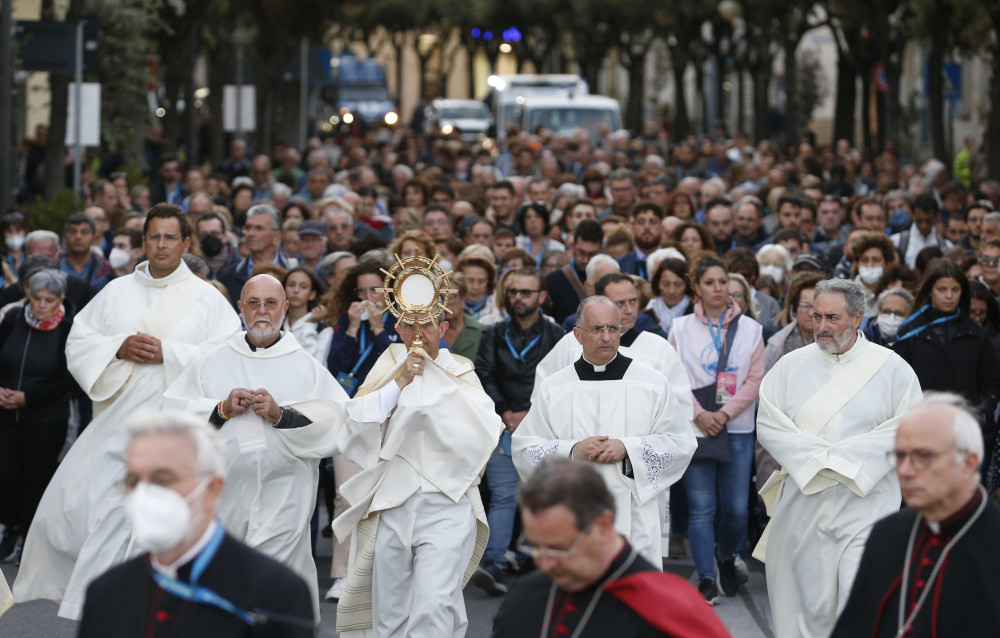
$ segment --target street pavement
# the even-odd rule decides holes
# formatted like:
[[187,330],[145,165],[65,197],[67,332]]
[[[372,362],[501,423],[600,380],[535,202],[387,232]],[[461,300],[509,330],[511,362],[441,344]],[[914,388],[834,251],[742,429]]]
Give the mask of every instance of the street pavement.
[[[768,603],[762,563],[749,558],[750,578],[735,597],[722,597],[715,610],[735,638],[772,638],[770,609]],[[48,601],[33,601],[16,605],[0,619],[0,638],[73,638],[76,632],[76,623],[56,617],[57,605]],[[469,620],[468,638],[488,638],[494,617],[498,611],[502,599],[490,597],[471,585],[464,591]],[[333,638],[338,635],[335,630],[336,604],[323,602],[321,606],[321,625],[318,634],[319,638]],[[319,543],[321,548],[318,560],[321,595],[329,588],[330,543],[328,539]],[[665,569],[696,583],[693,561],[689,559],[665,561]],[[12,584],[17,572],[16,566],[4,563],[1,567],[8,583]]]

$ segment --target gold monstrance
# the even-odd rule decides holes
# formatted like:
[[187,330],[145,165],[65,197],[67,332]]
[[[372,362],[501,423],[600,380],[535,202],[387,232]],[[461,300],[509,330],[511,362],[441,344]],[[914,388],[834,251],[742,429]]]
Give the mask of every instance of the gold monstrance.
[[[442,312],[451,312],[446,305],[450,295],[457,294],[457,290],[450,287],[448,276],[452,271],[445,272],[438,262],[439,254],[432,259],[420,256],[413,256],[402,259],[395,254],[396,262],[388,269],[381,269],[385,276],[383,286],[380,290],[384,296],[386,306],[398,321],[418,325],[435,323]],[[411,351],[422,348],[423,344],[418,331],[409,347]]]

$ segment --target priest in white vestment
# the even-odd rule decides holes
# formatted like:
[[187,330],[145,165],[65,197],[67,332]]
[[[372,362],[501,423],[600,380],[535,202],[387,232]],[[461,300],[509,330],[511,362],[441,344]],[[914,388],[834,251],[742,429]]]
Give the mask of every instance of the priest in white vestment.
[[[629,358],[654,368],[667,378],[668,386],[688,418],[693,419],[693,400],[689,378],[676,351],[667,340],[655,334],[635,329],[638,316],[638,292],[630,276],[616,273],[603,276],[597,283],[595,289],[597,295],[605,295],[619,306],[622,327],[618,352]],[[573,333],[567,333],[536,367],[532,398],[534,403],[542,381],[577,361],[584,350]]]
[[858,330],[865,309],[864,294],[858,283],[848,280],[826,280],[816,285],[813,310],[816,342],[782,356],[761,383],[757,430],[759,442],[782,466],[760,490],[772,519],[754,555],[766,562],[767,586],[776,638],[825,638],[833,629],[837,615],[846,604],[870,529],[876,521],[900,509],[901,495],[898,480],[885,454],[892,450],[899,419],[921,397],[918,379],[908,364],[893,352],[867,341]]
[[116,485],[125,475],[124,453],[128,438],[121,424],[136,411],[161,409],[166,386],[204,353],[240,330],[239,318],[219,291],[194,275],[181,260],[191,241],[187,218],[178,207],[163,203],[150,209],[144,230],[144,248],[148,261],[138,265],[132,274],[112,280],[76,317],[66,345],[67,368],[94,402],[94,419],[72,446],[43,495],[25,543],[20,571],[12,589],[18,602],[41,598],[61,601],[59,616],[77,620],[81,615],[87,585],[107,569],[140,552],[132,545],[124,511],[124,498]]
[[576,362],[543,381],[528,413],[512,436],[512,454],[515,465],[523,480],[530,475],[536,466],[551,455],[593,461],[616,499],[616,528],[654,565],[662,565],[660,541],[662,518],[657,496],[682,477],[697,447],[690,425],[690,412],[682,409],[664,375],[640,362],[630,359],[619,352],[620,318],[617,306],[605,296],[593,296],[581,302],[574,334],[582,345],[583,354]]
[[346,423],[337,440],[343,456],[363,469],[340,487],[351,507],[334,521],[333,529],[341,543],[353,533],[350,573],[338,605],[337,628],[341,636],[397,636],[439,638],[464,636],[468,624],[461,587],[470,579],[485,549],[489,531],[478,488],[479,480],[504,428],[470,361],[439,346],[448,321],[413,326],[413,321],[427,316],[403,315],[396,328],[408,345],[418,333],[424,349],[408,353],[404,345],[394,344],[380,356],[357,395],[348,402]]
[[318,619],[319,604],[316,566],[311,553],[310,520],[316,504],[319,460],[334,454],[337,433],[343,422],[343,407],[348,397],[327,369],[300,345],[292,333],[280,331],[288,305],[281,283],[270,275],[258,275],[245,283],[238,304],[248,330],[236,334],[191,366],[167,390],[163,407],[199,415],[219,428],[225,445],[227,482],[218,503],[218,516],[232,536],[295,570],[309,585]]

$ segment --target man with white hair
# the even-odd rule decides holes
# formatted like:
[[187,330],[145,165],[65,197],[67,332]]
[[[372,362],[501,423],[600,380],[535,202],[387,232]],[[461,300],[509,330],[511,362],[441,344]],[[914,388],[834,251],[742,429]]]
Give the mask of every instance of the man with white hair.
[[984,446],[977,420],[962,397],[949,393],[929,393],[902,418],[889,459],[894,464],[907,508],[882,519],[872,528],[849,600],[833,632],[832,637],[916,635],[927,636],[1000,635],[1000,617],[996,612],[1000,586],[995,576],[1000,570],[1000,562],[994,549],[1000,530],[1000,508],[979,483],[979,468],[983,461]]
[[122,485],[126,494],[126,510],[134,541],[145,552],[105,573],[89,586],[78,634],[81,638],[112,638],[142,635],[181,635],[196,638],[246,635],[305,638],[315,634],[306,584],[286,567],[249,548],[230,536],[217,516],[217,504],[226,484],[226,462],[220,438],[207,423],[182,413],[155,412],[132,418],[125,426],[129,434]]
[[209,352],[195,365],[190,367],[165,391],[164,406],[200,416],[221,430],[231,482],[219,498],[219,516],[228,530],[243,542],[292,568],[309,584],[318,618],[318,597],[316,567],[312,557],[309,524],[316,501],[319,460],[334,454],[336,433],[343,420],[343,405],[348,400],[344,391],[327,369],[301,346],[292,333],[280,331],[288,306],[282,284],[270,275],[259,275],[248,280],[237,303],[247,329]]
[[294,258],[286,258],[277,248],[281,235],[281,214],[270,204],[256,204],[248,210],[243,232],[249,255],[222,269],[216,279],[226,287],[235,307],[242,290],[256,265],[273,263],[287,270],[298,265]]
[[165,388],[205,352],[239,330],[239,319],[218,290],[194,275],[181,259],[191,243],[187,217],[177,205],[161,204],[151,208],[145,221],[144,246],[148,261],[138,265],[132,274],[114,279],[75,318],[66,346],[66,359],[70,373],[94,402],[95,418],[65,456],[43,496],[26,539],[21,567],[13,591],[19,601],[41,598],[61,600],[59,615],[66,618],[79,619],[86,586],[99,574],[134,554],[121,495],[115,488],[123,469],[124,432],[120,424],[138,409],[160,409]]
[[776,638],[828,637],[839,612],[844,609],[871,526],[880,518],[899,509],[900,485],[887,458],[901,417],[920,397],[919,381],[910,366],[894,352],[870,342],[858,331],[866,305],[860,283],[849,280],[829,279],[815,285],[813,314],[815,343],[783,355],[761,382],[757,427],[758,441],[781,465],[760,491],[772,519],[753,555],[766,562],[766,577]]

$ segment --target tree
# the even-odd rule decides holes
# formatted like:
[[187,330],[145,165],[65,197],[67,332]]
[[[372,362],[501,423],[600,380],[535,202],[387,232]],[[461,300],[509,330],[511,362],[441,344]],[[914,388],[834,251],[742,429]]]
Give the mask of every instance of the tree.
[[[65,161],[66,114],[68,109],[68,89],[71,77],[64,74],[50,73],[49,84],[51,97],[50,106],[50,118],[45,153],[45,168],[44,199],[48,200],[54,197],[56,193],[66,188]],[[66,22],[75,22],[83,18],[84,0],[70,0],[64,18]],[[42,0],[41,9],[41,19],[47,21],[56,21],[60,19],[57,14],[54,0]]]
[[665,41],[669,52],[672,66],[675,91],[673,134],[674,139],[682,139],[692,132],[687,106],[686,88],[684,77],[689,65],[701,66],[705,58],[705,52],[701,36],[701,26],[716,9],[712,3],[703,3],[696,0],[679,0],[665,5],[653,12],[653,22],[658,33]]
[[987,136],[990,141],[987,150],[987,170],[989,175],[995,176],[1000,175],[1000,4],[992,3],[985,6],[993,31],[992,43],[989,52],[991,63],[990,100],[990,108],[987,127]]

